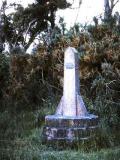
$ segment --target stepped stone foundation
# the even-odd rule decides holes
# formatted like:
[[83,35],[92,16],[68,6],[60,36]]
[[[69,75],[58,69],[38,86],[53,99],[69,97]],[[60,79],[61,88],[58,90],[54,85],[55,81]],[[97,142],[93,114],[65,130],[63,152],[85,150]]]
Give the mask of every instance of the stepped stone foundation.
[[65,53],[64,62],[64,80],[63,95],[57,108],[55,115],[47,115],[45,118],[45,125],[43,129],[43,141],[47,143],[60,142],[64,142],[68,144],[73,143],[79,142],[92,139],[96,136],[96,133],[98,129],[98,116],[93,115],[88,113],[80,93],[80,88],[78,72],[78,56],[77,52],[74,48],[68,47]]

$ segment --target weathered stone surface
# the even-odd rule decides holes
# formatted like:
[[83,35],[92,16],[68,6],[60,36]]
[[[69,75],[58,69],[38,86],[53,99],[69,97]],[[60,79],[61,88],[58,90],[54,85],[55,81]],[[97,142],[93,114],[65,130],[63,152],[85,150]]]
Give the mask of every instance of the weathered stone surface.
[[49,115],[45,117],[45,125],[43,129],[43,141],[47,143],[62,142],[64,145],[64,143],[69,144],[84,141],[86,141],[95,137],[98,127],[98,116],[93,115],[88,113],[82,98],[80,94],[80,90],[78,68],[78,56],[77,51],[73,48],[69,47],[66,51],[65,53],[64,64],[64,80],[63,95],[57,108],[55,115]]
[[44,136],[48,137],[48,136],[52,138],[57,138],[55,139],[60,138],[66,138],[70,139],[79,138],[84,138],[89,137],[94,135],[94,132],[95,134],[98,128],[98,126],[91,127],[87,128],[78,128],[80,127],[73,128],[65,127],[61,128],[55,127],[49,127],[45,126],[43,130]]
[[58,106],[56,111],[56,115],[69,116],[86,116],[88,113],[85,106],[81,96],[80,93],[79,75],[78,60],[78,55],[77,51],[73,48],[72,47],[68,47],[65,52],[64,61],[64,82],[63,91],[63,95]]
[[45,119],[46,124],[44,128],[43,129],[43,137],[46,142],[49,141],[61,141],[63,140],[68,142],[68,141],[72,142],[76,141],[87,140],[94,137],[96,135],[98,128],[98,117],[94,115],[90,115],[85,117],[76,117],[64,116],[48,115],[50,116],[46,116]]
[[73,117],[67,116],[63,116],[49,115],[45,117],[45,122],[46,126],[57,127],[83,127],[94,126],[98,125],[98,116],[93,115],[89,114],[91,115],[85,117],[84,115],[84,117],[80,116]]

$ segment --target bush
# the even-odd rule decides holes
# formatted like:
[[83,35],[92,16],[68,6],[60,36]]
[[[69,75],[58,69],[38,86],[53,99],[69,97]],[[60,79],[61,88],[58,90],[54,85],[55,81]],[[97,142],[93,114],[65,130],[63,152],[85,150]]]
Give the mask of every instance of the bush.
[[[92,31],[77,33],[80,31],[74,32],[74,27],[69,32],[64,35],[57,35],[62,37],[55,41],[52,47],[52,52],[48,54],[48,48],[42,44],[39,51],[36,55],[12,55],[10,58],[10,67],[9,64],[9,59],[4,55],[0,55],[3,57],[1,60],[4,67],[1,67],[1,71],[0,76],[3,75],[3,83],[1,83],[2,96],[1,103],[2,112],[4,116],[0,115],[1,120],[0,127],[4,126],[3,131],[1,135],[5,132],[6,138],[10,137],[14,139],[16,134],[20,138],[25,135],[21,133],[24,129],[21,126],[19,122],[20,120],[24,125],[24,118],[19,114],[26,112],[32,112],[30,115],[30,119],[34,121],[34,116],[36,116],[36,123],[39,128],[43,123],[45,114],[51,114],[52,106],[58,107],[55,101],[54,103],[54,99],[58,100],[62,96],[63,74],[64,49],[69,45],[75,47],[79,50],[80,64],[80,70],[79,70],[81,85],[81,93],[84,98],[90,112],[100,116],[100,124],[101,130],[98,142],[101,147],[106,146],[110,146],[119,145],[119,133],[118,131],[120,110],[119,112],[120,96],[119,94],[120,90],[120,68],[119,64],[120,56],[120,51],[118,47],[117,47],[120,42],[120,39],[118,35],[114,33],[114,31],[102,25],[96,26],[98,28],[93,27]],[[12,121],[10,121],[10,117],[13,117]],[[54,105],[49,105],[52,103]],[[36,127],[36,125],[31,127]],[[31,133],[29,130],[29,134]]]

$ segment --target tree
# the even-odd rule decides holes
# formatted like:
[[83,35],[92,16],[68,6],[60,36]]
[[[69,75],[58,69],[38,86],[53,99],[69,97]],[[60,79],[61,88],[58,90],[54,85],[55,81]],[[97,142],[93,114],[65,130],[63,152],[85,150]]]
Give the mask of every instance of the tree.
[[1,21],[3,25],[2,27],[2,31],[4,34],[3,38],[1,38],[3,43],[8,42],[10,49],[12,49],[20,44],[22,44],[23,45],[25,50],[27,50],[28,49],[30,45],[39,34],[50,26],[52,30],[54,28],[55,24],[55,14],[58,9],[64,9],[70,6],[70,4],[65,0],[60,0],[62,1],[56,0],[35,0],[35,2],[27,7],[25,9],[22,5],[18,4],[11,4],[11,6],[13,6],[15,10],[15,13],[12,13],[8,15],[5,14],[5,11],[8,7],[6,1],[2,4]]
[[113,15],[112,17],[113,10],[115,6],[119,1],[120,0],[104,0],[104,5],[105,9],[104,16],[104,22],[108,24],[112,24],[111,23],[113,19]]

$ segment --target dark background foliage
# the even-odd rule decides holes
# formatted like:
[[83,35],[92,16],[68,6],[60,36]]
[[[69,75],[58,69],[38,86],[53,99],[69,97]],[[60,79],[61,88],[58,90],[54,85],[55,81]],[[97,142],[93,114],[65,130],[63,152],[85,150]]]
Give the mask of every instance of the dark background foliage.
[[[63,72],[64,54],[65,48],[69,46],[74,47],[78,50],[80,66],[79,72],[81,87],[81,92],[87,108],[90,113],[94,113],[100,117],[99,127],[100,131],[96,141],[92,145],[93,149],[98,149],[107,147],[112,148],[119,147],[120,143],[120,134],[119,130],[120,124],[120,66],[120,25],[114,14],[111,14],[112,19],[104,19],[108,16],[103,17],[101,25],[98,23],[99,19],[94,18],[95,25],[83,26],[76,24],[67,31],[63,18],[60,19],[59,26],[54,24],[55,14],[52,18],[53,21],[47,20],[46,24],[50,21],[54,27],[50,39],[49,45],[46,44],[45,36],[49,34],[45,31],[42,35],[44,37],[44,41],[40,43],[36,54],[32,55],[20,53],[16,53],[8,55],[5,53],[0,53],[0,129],[0,156],[3,159],[37,159],[45,159],[46,157],[41,152],[51,152],[47,155],[49,158],[55,158],[50,154],[53,149],[41,144],[41,134],[45,115],[54,114],[56,108],[62,95],[63,79]],[[38,1],[24,9],[18,5],[17,10],[14,15],[14,26],[18,31],[22,31],[22,34],[16,34],[23,38],[23,34],[27,27],[26,21],[28,23],[36,17],[35,21],[45,29],[47,28],[42,23],[46,17],[48,18],[48,12],[52,11],[53,12],[57,10],[57,8],[65,8],[69,5],[64,1],[59,2],[59,1]],[[110,150],[111,154],[101,153],[104,159],[114,158],[118,159],[119,155],[119,149],[115,151]],[[38,34],[43,30],[39,27],[37,29],[33,22],[29,29],[29,34],[32,35],[33,33]],[[39,16],[42,11],[41,7],[44,7],[44,5],[48,7],[45,14],[40,21]],[[69,152],[63,155],[68,158]],[[10,42],[13,46],[15,41],[11,42],[11,37]],[[58,153],[57,151],[55,154],[59,159]],[[21,19],[17,22],[17,16]],[[19,16],[22,12],[24,16]],[[21,38],[17,42],[22,42]],[[9,27],[5,28],[11,31]],[[51,5],[55,7],[51,9]],[[95,157],[99,153],[95,153]],[[8,34],[7,30],[5,34]],[[8,39],[10,37],[6,35]],[[88,148],[84,149],[88,151]],[[84,155],[78,155],[82,157]],[[20,25],[25,23],[25,25]]]

